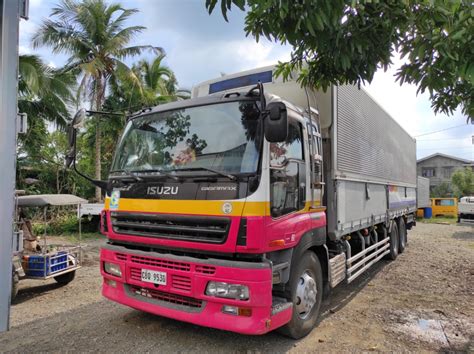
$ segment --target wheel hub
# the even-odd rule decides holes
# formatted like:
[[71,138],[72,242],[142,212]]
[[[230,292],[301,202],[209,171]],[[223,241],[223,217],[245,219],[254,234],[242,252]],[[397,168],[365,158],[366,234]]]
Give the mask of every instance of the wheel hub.
[[296,292],[296,310],[300,318],[304,319],[309,316],[310,313],[316,302],[317,294],[316,282],[307,270],[299,278],[297,287]]

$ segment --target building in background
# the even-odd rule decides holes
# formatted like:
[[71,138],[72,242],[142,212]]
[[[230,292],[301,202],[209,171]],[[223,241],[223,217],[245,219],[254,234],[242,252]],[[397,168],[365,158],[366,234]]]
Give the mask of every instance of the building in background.
[[456,170],[468,167],[472,168],[474,171],[474,161],[464,159],[440,153],[436,153],[421,159],[417,160],[417,175],[424,177],[429,178],[430,182],[430,192],[437,186],[443,183],[447,183],[451,188],[451,179],[452,175]]

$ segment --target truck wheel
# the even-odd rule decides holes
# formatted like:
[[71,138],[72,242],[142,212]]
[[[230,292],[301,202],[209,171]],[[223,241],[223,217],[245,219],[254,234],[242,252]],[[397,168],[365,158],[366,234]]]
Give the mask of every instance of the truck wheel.
[[289,289],[288,298],[293,302],[293,312],[291,320],[288,324],[279,329],[279,332],[294,339],[302,338],[311,332],[315,325],[319,316],[320,307],[322,302],[323,289],[322,270],[318,257],[312,251],[306,251],[301,258],[297,265],[291,268],[291,275],[288,283]]
[[403,217],[400,217],[398,221],[399,241],[399,252],[401,255],[404,251],[406,247],[407,243],[407,231],[405,222]]
[[75,277],[75,271],[76,273],[75,269],[74,271],[67,273],[54,277],[55,281],[58,283],[62,285],[65,285],[71,282]]
[[394,260],[397,258],[399,249],[399,238],[398,227],[397,223],[393,223],[392,225],[392,229],[389,235],[390,241],[390,249],[389,247],[390,253],[385,257],[390,260]]
[[18,273],[14,272],[12,275],[11,295],[11,299],[12,303],[13,301],[16,297],[18,293],[19,285],[19,278]]

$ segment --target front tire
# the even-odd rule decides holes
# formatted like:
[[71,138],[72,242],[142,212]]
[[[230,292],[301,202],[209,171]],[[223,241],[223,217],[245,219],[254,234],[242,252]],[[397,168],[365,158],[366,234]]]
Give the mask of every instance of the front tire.
[[291,270],[290,279],[288,283],[289,290],[287,296],[293,304],[293,312],[291,320],[286,325],[279,329],[279,332],[293,339],[299,339],[309,334],[316,324],[318,319],[322,300],[323,290],[322,269],[318,258],[314,252],[306,251],[303,255],[300,260]]

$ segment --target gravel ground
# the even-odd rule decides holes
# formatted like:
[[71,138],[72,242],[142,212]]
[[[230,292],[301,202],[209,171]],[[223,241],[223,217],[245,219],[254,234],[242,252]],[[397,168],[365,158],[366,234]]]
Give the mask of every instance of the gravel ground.
[[194,351],[203,352],[226,351],[246,352],[373,351],[459,351],[474,352],[474,228],[469,226],[426,224],[419,223],[409,234],[408,249],[394,262],[382,261],[351,284],[337,287],[325,301],[320,323],[305,339],[294,341],[273,333],[262,336],[245,336],[196,326],[140,312],[105,300],[100,295],[100,277],[98,269],[98,250],[102,241],[93,242],[87,248],[85,267],[80,270],[72,283],[61,288],[52,281],[42,283],[26,280],[21,282],[19,295],[11,310],[11,331],[0,335],[0,352],[9,352],[183,352]]

